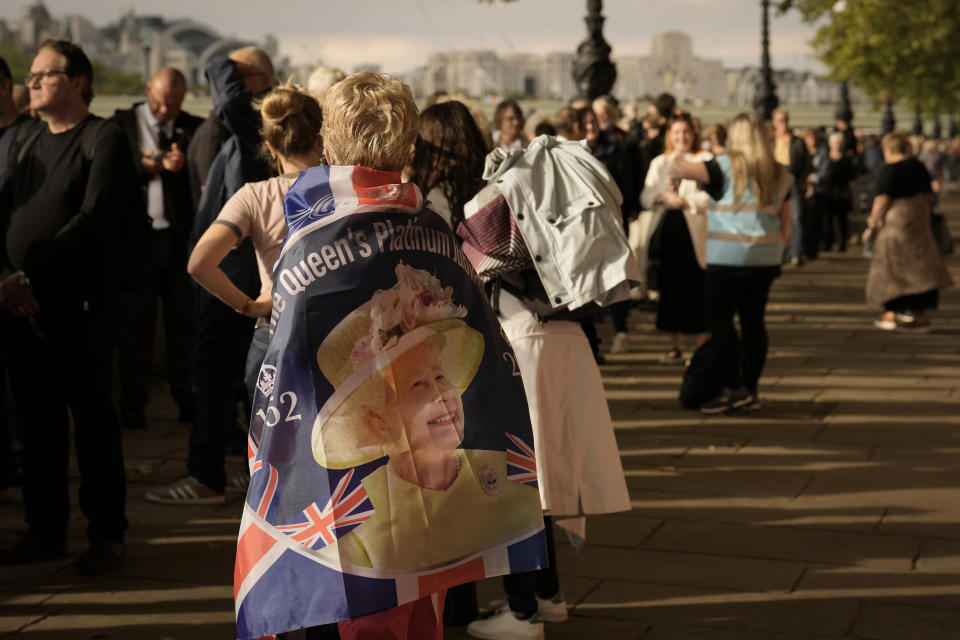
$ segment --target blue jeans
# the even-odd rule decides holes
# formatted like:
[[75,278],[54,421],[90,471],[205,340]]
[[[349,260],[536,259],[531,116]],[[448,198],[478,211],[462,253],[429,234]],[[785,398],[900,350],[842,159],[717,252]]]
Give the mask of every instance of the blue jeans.
[[785,252],[785,258],[790,259],[794,258],[803,259],[807,257],[804,249],[801,219],[804,193],[795,185],[791,187],[791,211],[792,215],[790,232],[789,245]]
[[253,404],[257,388],[260,370],[270,341],[269,320],[261,319],[257,323],[246,357],[244,380],[251,406]]

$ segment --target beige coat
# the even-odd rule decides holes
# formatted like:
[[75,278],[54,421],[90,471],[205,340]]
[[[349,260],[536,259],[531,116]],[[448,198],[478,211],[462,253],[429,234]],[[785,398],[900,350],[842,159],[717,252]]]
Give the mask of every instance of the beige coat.
[[[701,189],[697,182],[685,179],[681,181],[677,192],[686,202],[683,212],[689,231],[698,263],[702,269],[706,269],[706,250],[707,222],[706,211],[710,201],[709,195]],[[662,220],[665,209],[662,204],[654,204],[656,197],[669,189],[667,183],[672,159],[662,154],[652,160],[645,180],[645,184],[641,195],[641,205],[644,210],[652,210],[653,216],[646,228],[646,234],[642,246],[645,250],[649,245],[650,239]],[[696,154],[687,154],[686,160],[696,162],[706,162],[714,157],[708,152],[700,152]]]
[[882,309],[886,302],[907,295],[918,294],[951,286],[953,281],[941,257],[932,232],[929,194],[919,194],[911,197],[894,199],[876,236],[866,287],[866,301],[871,308]]
[[554,517],[560,526],[581,537],[585,537],[582,516],[630,510],[631,506],[602,380],[587,339],[577,323],[564,321],[541,322],[509,293],[502,292],[499,301],[503,328],[514,350],[527,398],[533,430],[540,495],[544,512]]

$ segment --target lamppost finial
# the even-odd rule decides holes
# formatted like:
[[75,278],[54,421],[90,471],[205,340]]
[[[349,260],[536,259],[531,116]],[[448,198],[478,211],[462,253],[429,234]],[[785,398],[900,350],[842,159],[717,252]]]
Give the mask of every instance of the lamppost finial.
[[578,97],[592,99],[610,93],[616,79],[616,68],[610,59],[611,48],[602,36],[602,28],[605,19],[602,15],[602,0],[587,0],[587,15],[585,19],[589,36],[578,47],[573,66],[573,78],[577,87]]

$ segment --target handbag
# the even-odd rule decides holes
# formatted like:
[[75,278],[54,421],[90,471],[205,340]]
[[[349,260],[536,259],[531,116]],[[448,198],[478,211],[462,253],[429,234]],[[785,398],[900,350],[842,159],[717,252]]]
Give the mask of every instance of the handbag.
[[931,217],[931,225],[934,238],[941,256],[947,256],[954,254],[954,245],[946,219],[942,213],[934,212]]

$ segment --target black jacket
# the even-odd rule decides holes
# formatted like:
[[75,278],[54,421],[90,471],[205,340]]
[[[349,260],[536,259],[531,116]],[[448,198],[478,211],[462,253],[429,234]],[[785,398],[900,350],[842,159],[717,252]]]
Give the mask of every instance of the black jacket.
[[[191,194],[187,166],[178,173],[163,171],[161,177],[163,188],[164,214],[185,248],[192,229],[195,208]],[[135,110],[140,104],[136,104],[131,109],[117,110],[112,119],[122,130],[127,140],[130,154],[141,189],[143,207],[143,215],[146,215],[146,193],[147,185],[153,176],[142,167],[138,133],[138,126]],[[186,154],[196,131],[203,119],[182,111],[173,123],[174,133],[172,141],[177,143],[181,150]]]

